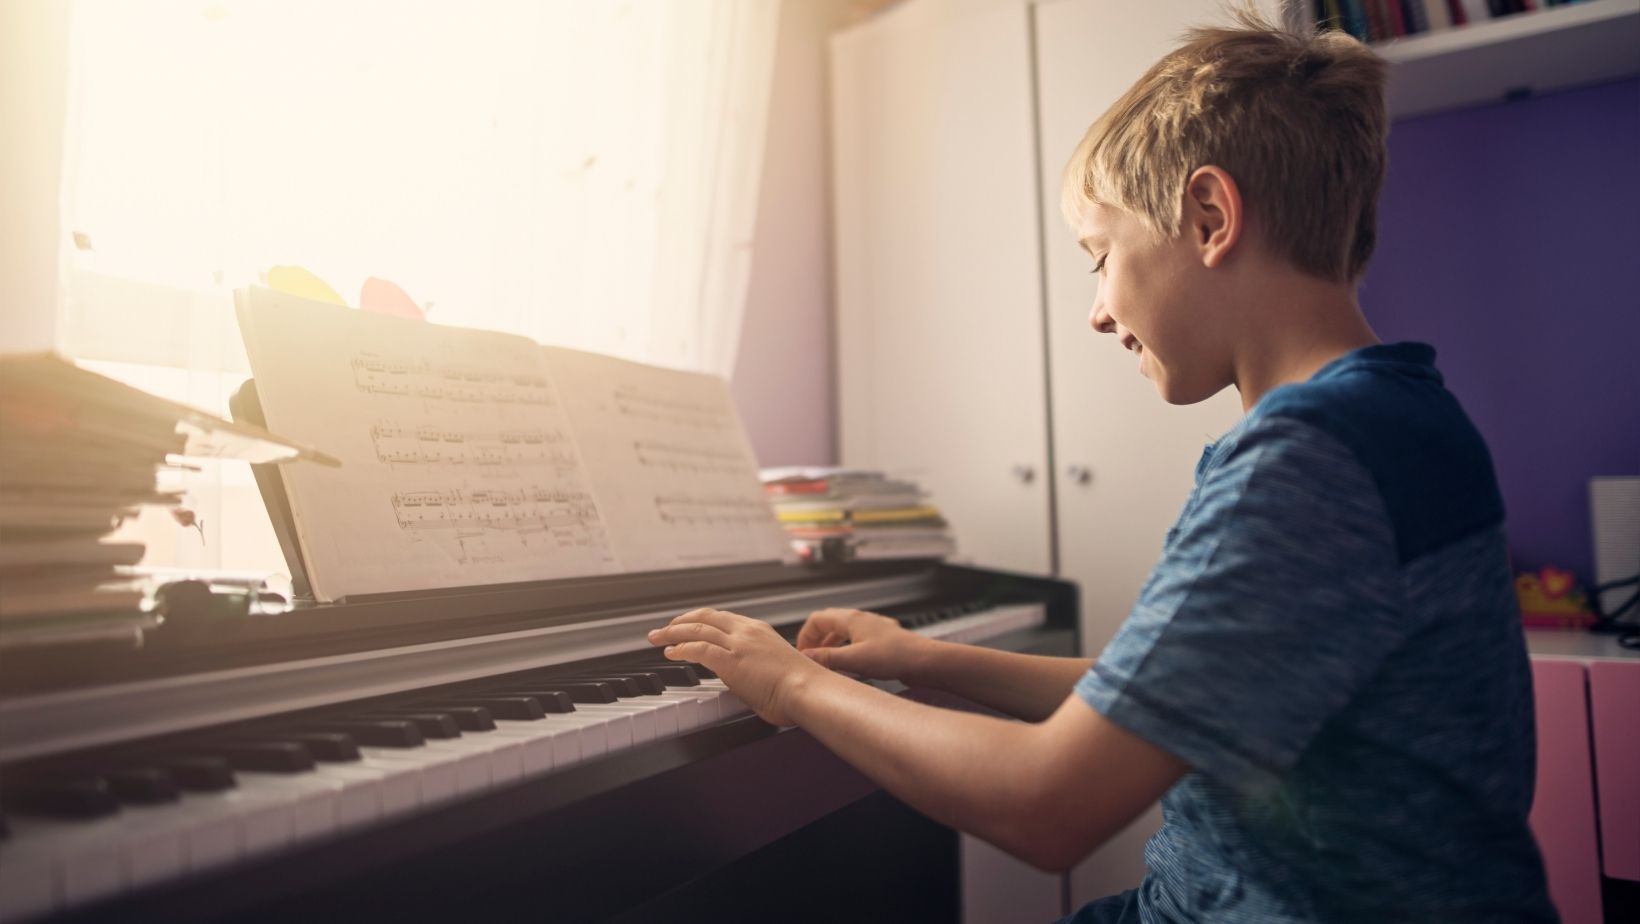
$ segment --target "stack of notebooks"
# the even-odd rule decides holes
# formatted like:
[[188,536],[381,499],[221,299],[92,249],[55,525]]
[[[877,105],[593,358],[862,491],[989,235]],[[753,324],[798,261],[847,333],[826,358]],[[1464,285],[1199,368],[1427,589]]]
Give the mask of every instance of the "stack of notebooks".
[[[260,444],[260,433],[157,398],[89,371],[51,354],[0,356],[0,647],[107,638],[137,639],[159,619],[142,608],[143,594],[130,570],[143,556],[142,544],[109,542],[108,537],[122,521],[147,505],[176,506],[180,495],[156,489],[157,472],[182,454],[223,456]],[[251,457],[264,462],[299,453],[265,446]]]
[[882,472],[830,467],[765,468],[761,474],[765,490],[798,556],[805,561],[830,561],[852,559],[943,558],[955,552],[955,543],[946,520],[915,482],[887,478]]

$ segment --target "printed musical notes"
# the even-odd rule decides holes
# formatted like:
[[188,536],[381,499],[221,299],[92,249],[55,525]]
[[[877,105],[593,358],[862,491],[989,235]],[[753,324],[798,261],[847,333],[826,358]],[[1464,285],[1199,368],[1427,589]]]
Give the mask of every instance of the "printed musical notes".
[[517,428],[488,431],[449,429],[429,424],[412,427],[392,419],[382,419],[371,425],[370,433],[377,461],[391,465],[452,465],[482,467],[549,465],[561,471],[573,471],[578,464],[573,445],[562,431],[537,428]]
[[340,471],[286,470],[286,485],[311,584],[322,599],[358,594],[782,559],[789,549],[763,493],[754,458],[725,383],[712,376],[656,368],[577,351],[539,346],[523,338],[319,305],[267,290],[239,292],[239,316],[269,425],[342,458]]
[[453,402],[459,404],[516,404],[548,406],[552,403],[550,387],[544,377],[537,374],[508,373],[454,365],[435,366],[426,358],[390,357],[374,352],[365,352],[354,356],[350,364],[355,388],[363,393],[421,399],[426,402]]
[[287,470],[287,490],[314,592],[324,600],[354,594],[546,579],[607,572],[616,568],[603,518],[536,345],[525,339],[319,305],[260,289],[240,293],[240,318],[267,419],[283,420],[344,460],[342,470],[327,473]]
[[562,348],[543,348],[558,396],[569,417],[585,464],[597,475],[594,484],[617,557],[627,569],[646,570],[698,564],[781,559],[788,553],[786,543],[762,491],[755,462],[726,383],[712,376],[662,369]]

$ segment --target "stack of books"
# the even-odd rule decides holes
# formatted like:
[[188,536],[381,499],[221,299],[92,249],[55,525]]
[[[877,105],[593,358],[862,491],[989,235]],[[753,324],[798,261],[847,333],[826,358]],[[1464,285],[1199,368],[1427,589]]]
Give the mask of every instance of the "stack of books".
[[259,431],[168,402],[79,367],[53,354],[0,355],[0,647],[110,638],[140,640],[142,631],[159,623],[159,617],[143,608],[144,593],[130,568],[143,558],[142,544],[107,541],[122,520],[148,505],[177,506],[181,496],[157,489],[157,472],[182,455],[239,456],[244,449],[255,462],[302,455],[299,447],[265,444]]
[[942,558],[955,552],[955,543],[946,520],[915,482],[889,478],[877,471],[830,467],[765,468],[761,473],[765,490],[800,559],[815,562],[855,559]]
[[1582,0],[1315,0],[1315,17],[1321,27],[1345,30],[1363,42],[1379,42],[1554,6],[1568,5]]

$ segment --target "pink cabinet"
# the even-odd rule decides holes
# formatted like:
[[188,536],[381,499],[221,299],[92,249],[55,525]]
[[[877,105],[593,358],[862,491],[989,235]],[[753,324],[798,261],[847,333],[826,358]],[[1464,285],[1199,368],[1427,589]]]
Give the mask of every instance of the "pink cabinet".
[[1600,875],[1640,881],[1640,653],[1619,648],[1610,637],[1550,631],[1528,633],[1535,693],[1538,752],[1537,786],[1530,822],[1543,854],[1552,898],[1566,924],[1600,924],[1602,920]]

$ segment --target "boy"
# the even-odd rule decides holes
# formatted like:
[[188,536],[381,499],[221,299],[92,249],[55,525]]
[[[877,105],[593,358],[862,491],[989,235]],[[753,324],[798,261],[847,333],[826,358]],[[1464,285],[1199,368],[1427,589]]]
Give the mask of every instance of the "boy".
[[[799,725],[910,805],[1049,870],[1066,869],[1164,795],[1164,826],[1145,849],[1149,874],[1138,889],[1084,906],[1075,922],[1554,921],[1528,822],[1534,759],[1530,680],[1504,549],[1501,502],[1485,446],[1441,381],[1427,345],[1379,345],[1354,300],[1374,240],[1375,204],[1385,166],[1384,62],[1346,35],[1282,32],[1244,16],[1238,28],[1199,30],[1158,64],[1091,128],[1066,169],[1065,213],[1101,280],[1090,323],[1118,340],[1170,404],[1196,403],[1233,384],[1248,413],[1199,460],[1196,487],[1124,626],[1096,662],[1028,656],[926,640],[875,614],[835,609],[813,614],[792,648],[764,623],[712,609],[693,610],[650,636],[671,658],[703,662],[769,722]],[[953,692],[1027,722],[943,710],[897,698],[826,668]]]

